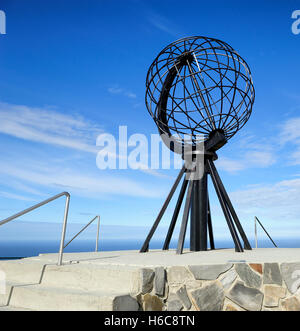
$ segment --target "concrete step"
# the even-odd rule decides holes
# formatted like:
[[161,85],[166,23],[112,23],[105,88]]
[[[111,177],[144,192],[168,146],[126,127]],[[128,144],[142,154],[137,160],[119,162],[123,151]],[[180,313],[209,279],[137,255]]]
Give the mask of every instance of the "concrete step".
[[11,295],[13,288],[24,285],[37,284],[40,282],[43,273],[44,267],[44,263],[32,261],[28,261],[26,258],[21,260],[5,261],[0,261],[0,307],[6,310],[13,310],[13,308],[7,308]]
[[43,272],[44,264],[39,261],[30,261],[26,259],[21,260],[5,261],[0,261],[0,270],[1,278],[5,278],[6,281],[12,283],[21,283],[26,284],[39,283]]
[[107,265],[99,265],[83,264],[75,264],[59,266],[53,265],[46,265],[41,284],[44,286],[60,288],[75,289],[85,291],[93,290],[94,291],[106,291],[109,289],[124,293],[134,293],[137,283],[137,276],[138,268],[134,267]]
[[31,311],[33,310],[23,308],[19,308],[10,306],[0,306],[0,311]]
[[11,291],[13,287],[13,284],[8,282],[4,283],[6,284],[1,285],[0,298],[0,307],[2,306],[6,306],[8,304],[10,296]]
[[12,293],[9,305],[13,307],[20,308],[26,307],[26,309],[41,311],[137,311],[139,308],[138,302],[128,294],[124,293],[115,293],[110,290],[106,292],[95,291],[91,292],[79,290],[62,288],[48,287],[41,285],[31,285],[27,286],[22,286],[14,287]]

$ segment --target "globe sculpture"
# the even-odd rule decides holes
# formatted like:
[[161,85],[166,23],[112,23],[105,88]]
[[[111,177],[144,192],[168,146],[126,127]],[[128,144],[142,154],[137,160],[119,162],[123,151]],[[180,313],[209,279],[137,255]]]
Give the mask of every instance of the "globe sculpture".
[[[184,198],[185,202],[177,249],[178,254],[182,254],[184,245],[189,216],[190,214],[190,251],[204,251],[208,249],[208,236],[211,249],[215,249],[214,239],[208,192],[208,175],[210,175],[234,243],[236,252],[243,252],[242,239],[245,249],[251,250],[250,244],[214,164],[218,157],[216,151],[226,144],[247,122],[250,117],[255,97],[255,92],[250,70],[246,62],[231,46],[224,42],[216,39],[204,37],[188,37],[177,41],[164,48],[153,62],[149,69],[146,81],[146,106],[156,125],[163,140],[173,152],[182,154],[184,165],[167,198],[142,247],[141,252],[148,252],[149,244],[180,182],[184,178],[170,225],[165,241],[163,249],[168,250]],[[201,176],[192,175],[200,172]]]

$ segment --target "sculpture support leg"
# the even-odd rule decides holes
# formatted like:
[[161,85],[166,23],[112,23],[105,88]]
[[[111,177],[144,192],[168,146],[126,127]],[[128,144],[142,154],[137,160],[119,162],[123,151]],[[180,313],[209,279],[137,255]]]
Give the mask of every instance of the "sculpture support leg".
[[240,240],[237,234],[236,230],[232,221],[231,216],[228,210],[228,208],[223,198],[223,195],[220,189],[213,166],[212,165],[212,161],[208,158],[207,163],[212,180],[222,208],[225,217],[232,237],[235,244],[235,250],[238,252],[243,252],[243,249],[241,245]]
[[[189,216],[191,211],[191,230],[190,247],[191,251],[204,251],[208,249],[208,236],[209,234],[210,247],[213,251],[215,247],[210,206],[208,195],[208,187],[207,178],[209,173],[220,203],[237,252],[243,252],[243,250],[237,228],[244,242],[245,249],[252,249],[243,229],[215,166],[211,158],[207,157],[205,160],[205,165],[204,174],[202,178],[198,180],[184,178],[173,215],[164,244],[163,250],[168,250],[185,195],[185,202],[177,249],[177,254],[182,254],[184,245]],[[169,194],[140,251],[142,253],[149,251],[149,244],[174,194],[183,176],[187,169],[183,166]]]
[[209,236],[210,246],[211,250],[215,250],[215,246],[213,233],[212,220],[211,216],[211,212],[209,200],[208,198],[208,228]]
[[190,208],[192,191],[193,187],[193,180],[190,180],[187,194],[186,199],[184,211],[182,221],[181,227],[178,244],[177,250],[177,254],[182,254],[183,251],[185,238],[188,220]]
[[242,226],[241,225],[237,215],[232,204],[224,186],[220,177],[214,164],[212,162],[212,167],[216,176],[220,189],[227,204],[234,221],[239,232],[241,236],[244,243],[244,246],[246,250],[252,250],[251,246],[244,231]]
[[207,174],[205,171],[201,179],[194,181],[194,184],[192,197],[191,220],[190,246],[191,251],[207,251],[207,238],[208,216],[208,202],[207,179]]
[[203,176],[200,180],[199,183],[200,188],[199,192],[200,194],[200,225],[200,251],[206,251],[207,249],[207,238],[208,218],[208,189],[207,176],[207,172],[204,172]]
[[190,220],[190,250],[193,251],[199,251],[200,249],[200,204],[199,191],[200,189],[199,180],[195,180],[193,186],[191,200],[191,211]]
[[149,243],[153,236],[165,212],[170,202],[184,173],[186,169],[185,170],[185,166],[183,166],[166,200],[158,216],[149,233],[140,251],[142,253],[148,251],[149,247]]
[[178,199],[173,215],[169,228],[166,238],[163,248],[163,250],[168,250],[169,248],[170,243],[175,227],[178,217],[181,207],[187,187],[188,183],[188,180],[184,179],[180,193]]

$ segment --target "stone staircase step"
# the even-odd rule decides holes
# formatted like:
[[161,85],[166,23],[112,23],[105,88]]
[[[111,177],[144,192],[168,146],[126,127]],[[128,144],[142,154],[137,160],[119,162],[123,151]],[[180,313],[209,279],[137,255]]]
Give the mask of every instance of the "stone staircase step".
[[8,282],[5,283],[5,284],[1,286],[0,297],[0,307],[2,306],[6,306],[8,303],[11,291],[13,287],[13,284]]
[[21,283],[26,284],[39,283],[41,278],[45,263],[41,263],[40,261],[31,261],[25,259],[21,260],[5,261],[0,261],[0,270],[2,277],[4,276],[6,280],[11,283]]
[[123,293],[132,293],[136,285],[136,275],[138,271],[138,268],[121,266],[107,265],[72,264],[60,266],[52,265],[46,265],[42,280],[42,285],[44,286],[60,288],[75,289],[86,291],[92,289],[95,291],[106,291],[109,289],[116,290]]
[[137,301],[128,294],[120,292],[116,293],[110,290],[106,292],[102,291],[87,291],[62,288],[48,287],[41,285],[29,285],[27,286],[18,286],[13,288],[12,295],[9,304],[10,306],[18,308],[26,307],[26,309],[42,311],[137,311],[139,308]]

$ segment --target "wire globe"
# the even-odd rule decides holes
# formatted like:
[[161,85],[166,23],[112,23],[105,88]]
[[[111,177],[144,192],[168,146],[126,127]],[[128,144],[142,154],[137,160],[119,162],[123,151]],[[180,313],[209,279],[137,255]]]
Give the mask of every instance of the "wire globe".
[[191,145],[208,140],[214,131],[222,132],[227,140],[233,137],[246,123],[251,115],[255,94],[250,68],[242,57],[229,45],[223,41],[206,37],[198,36],[180,39],[164,48],[153,62],[149,69],[146,81],[146,105],[159,130],[160,134],[165,134],[174,137],[177,143],[182,144],[187,142],[187,136]]

